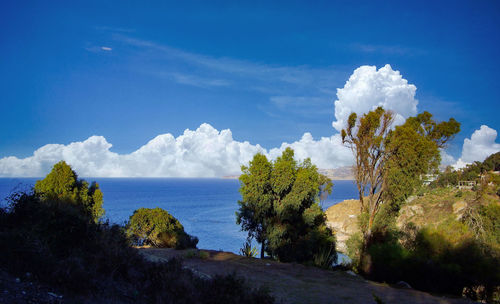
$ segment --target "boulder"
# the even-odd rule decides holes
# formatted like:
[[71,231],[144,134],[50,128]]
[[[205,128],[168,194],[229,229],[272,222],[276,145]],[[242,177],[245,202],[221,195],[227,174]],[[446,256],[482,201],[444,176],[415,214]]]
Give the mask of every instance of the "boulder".
[[464,201],[459,201],[455,203],[454,203],[452,207],[453,209],[453,213],[456,215],[456,219],[459,220],[461,219],[468,206],[466,202]]

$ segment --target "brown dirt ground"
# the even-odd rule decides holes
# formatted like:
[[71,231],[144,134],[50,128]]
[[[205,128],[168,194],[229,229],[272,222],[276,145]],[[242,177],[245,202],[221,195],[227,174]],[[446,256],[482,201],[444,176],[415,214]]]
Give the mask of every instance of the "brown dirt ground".
[[145,257],[153,261],[167,260],[174,257],[179,257],[183,259],[183,265],[201,276],[223,275],[234,273],[245,278],[249,284],[255,287],[263,286],[269,289],[279,303],[375,303],[374,294],[385,303],[439,303],[443,304],[462,303],[473,303],[465,299],[434,296],[427,293],[409,289],[398,289],[384,284],[368,281],[358,276],[354,276],[343,271],[331,271],[297,264],[281,263],[274,261],[249,258],[226,252],[207,250],[182,250],[147,248],[138,248]]

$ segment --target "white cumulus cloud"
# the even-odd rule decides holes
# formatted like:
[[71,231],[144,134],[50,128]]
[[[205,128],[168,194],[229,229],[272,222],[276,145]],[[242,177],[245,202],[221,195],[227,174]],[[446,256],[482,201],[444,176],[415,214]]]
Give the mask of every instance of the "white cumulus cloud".
[[330,137],[322,137],[319,141],[314,140],[310,133],[305,133],[300,140],[292,143],[284,143],[278,148],[270,149],[269,154],[270,158],[274,159],[280,155],[288,146],[294,150],[296,159],[302,160],[309,157],[313,163],[319,168],[336,168],[351,165],[353,160],[353,158],[351,150],[343,145],[340,134],[336,134]]
[[497,135],[497,131],[485,125],[482,125],[479,130],[475,130],[470,139],[466,138],[463,145],[461,157],[459,159],[454,165],[455,168],[462,168],[469,164],[473,163],[475,161],[483,161],[490,155],[499,151],[500,151],[500,144],[496,142]]
[[447,151],[441,150],[440,149],[441,159],[441,165],[447,166],[449,165],[453,165],[455,162],[456,164],[456,159],[451,155],[446,152]]
[[345,128],[348,117],[352,112],[359,114],[366,113],[380,106],[387,110],[391,110],[396,113],[395,122],[397,124],[403,123],[404,119],[417,113],[417,108],[418,100],[415,100],[416,86],[407,82],[398,71],[393,70],[388,64],[377,70],[376,66],[362,66],[356,69],[350,77],[343,88],[337,89],[337,99],[335,102],[335,116],[336,120],[331,125],[338,131]]
[[[252,145],[248,141],[240,142],[234,140],[229,129],[219,131],[205,123],[195,130],[186,130],[178,138],[169,133],[158,135],[146,144],[130,154],[119,154],[111,151],[112,144],[101,136],[93,136],[82,142],[75,142],[67,145],[49,144],[37,149],[32,156],[22,159],[12,156],[0,159],[0,176],[43,176],[49,172],[54,163],[65,159],[81,176],[104,177],[216,177],[240,173],[240,166],[249,162],[255,153],[261,152],[273,160],[287,147],[293,148],[297,159],[303,160],[308,157],[320,168],[336,168],[353,164],[352,152],[344,146],[338,133],[315,140],[310,133],[305,133],[300,140],[267,150],[259,145]],[[399,72],[392,69],[389,64],[377,70],[376,66],[361,66],[355,70],[343,88],[338,89],[335,104],[335,120],[332,125],[338,131],[345,127],[345,123],[351,112],[362,114],[381,106],[396,113],[396,123],[403,122],[405,118],[416,114],[418,102],[415,98],[416,87],[403,78]],[[287,107],[301,105],[306,102],[316,104],[320,107],[325,103],[322,98],[308,99],[300,97],[294,99],[274,98],[273,102]],[[442,158],[452,162],[447,156]]]
[[352,157],[349,150],[341,145],[341,140],[338,134],[329,138],[325,137],[316,142],[309,133],[304,134],[301,140],[290,144],[285,143],[279,148],[272,149],[268,151],[259,145],[253,145],[246,141],[242,142],[235,141],[229,129],[219,131],[205,123],[194,131],[187,129],[182,135],[175,137],[170,133],[159,135],[137,150],[129,154],[120,154],[110,151],[112,145],[103,136],[93,136],[84,141],[71,143],[67,145],[55,144],[48,144],[36,150],[32,156],[22,159],[15,157],[7,157],[0,159],[0,176],[9,177],[45,176],[56,162],[63,160],[70,164],[77,173],[82,176],[103,177],[218,177],[227,175],[240,174],[240,165],[249,163],[255,153],[261,152],[272,158],[277,157],[285,148],[289,146],[295,149],[296,157],[300,159],[311,157],[313,162],[322,168],[329,168],[342,166],[350,164]]

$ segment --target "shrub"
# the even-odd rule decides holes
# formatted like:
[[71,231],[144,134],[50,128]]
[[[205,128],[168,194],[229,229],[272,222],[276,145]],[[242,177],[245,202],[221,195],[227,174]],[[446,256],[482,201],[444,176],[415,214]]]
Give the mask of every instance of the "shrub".
[[480,206],[478,212],[482,219],[484,227],[486,238],[489,239],[489,242],[495,244],[500,247],[500,204],[493,202],[485,206]]
[[242,248],[240,248],[240,254],[246,257],[256,257],[257,255],[257,248],[251,246],[251,239],[249,238],[248,237],[245,243],[244,243]]
[[363,242],[361,233],[357,232],[356,231],[346,242],[347,251],[347,255],[351,260],[351,264],[352,268],[356,271],[358,271],[358,267],[360,263],[361,255],[361,250]]
[[[394,283],[402,280],[407,282],[415,288],[427,291],[460,295],[465,289],[469,297],[482,300],[491,299],[495,290],[500,284],[500,255],[495,249],[475,239],[464,224],[454,221],[448,221],[438,227],[421,229],[415,234],[413,227],[408,227],[409,232],[401,233],[402,239],[388,238],[382,241],[371,243],[367,249],[370,266],[362,270],[369,269],[363,274],[368,278],[373,280]],[[360,241],[353,237],[348,242],[349,251],[356,253],[361,249]],[[475,294],[473,290],[481,290],[481,294]],[[411,235],[415,235],[414,239],[410,241]],[[359,259],[359,254],[353,257]]]
[[50,173],[43,179],[36,182],[34,189],[35,193],[43,201],[47,200],[73,204],[79,208],[96,223],[101,219],[105,212],[103,208],[103,195],[98,185],[95,181],[89,185],[85,180],[79,179],[75,171],[72,170],[70,166],[63,161],[54,165]]
[[0,267],[19,277],[28,272],[32,273],[34,279],[49,285],[58,293],[63,293],[67,302],[98,303],[273,303],[273,299],[265,290],[249,288],[243,280],[234,276],[219,276],[210,280],[198,278],[189,270],[183,268],[180,261],[173,259],[165,263],[153,263],[146,260],[133,248],[129,247],[123,227],[90,221],[78,206],[64,203],[60,201],[42,200],[36,195],[23,193],[15,196],[8,209],[0,209],[0,247],[3,251],[0,255]]
[[180,249],[191,248],[195,248],[199,240],[195,237],[191,236],[185,232],[183,227],[177,219],[161,208],[148,209],[150,208],[141,208],[133,212],[126,227],[126,233],[133,243],[137,245],[150,245],[156,247],[163,247]]
[[335,249],[334,246],[324,247],[319,249],[319,252],[314,255],[313,258],[313,264],[318,267],[326,269],[331,269],[337,261],[337,255],[332,254],[332,252],[336,250]]
[[200,259],[206,260],[207,259],[211,256],[210,255],[208,252],[204,251],[200,251],[198,255]]

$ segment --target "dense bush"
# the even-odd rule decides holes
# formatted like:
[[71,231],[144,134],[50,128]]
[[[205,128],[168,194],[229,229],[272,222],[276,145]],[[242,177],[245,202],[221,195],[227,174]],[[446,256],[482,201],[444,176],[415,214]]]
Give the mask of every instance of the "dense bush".
[[100,220],[104,214],[103,203],[103,195],[99,188],[99,185],[95,182],[90,184],[84,180],[78,178],[76,172],[72,170],[70,166],[63,161],[54,165],[50,173],[42,180],[37,181],[34,188],[36,195],[42,200],[58,201],[75,205],[80,208],[90,217],[96,222]]
[[480,206],[478,212],[481,217],[485,234],[485,237],[489,243],[497,245],[500,251],[500,204],[494,202],[484,206]]
[[265,252],[271,257],[283,262],[293,262],[319,264],[337,260],[337,254],[335,250],[335,237],[330,229],[326,225],[326,217],[318,203],[322,194],[331,193],[332,183],[326,176],[319,174],[317,169],[308,158],[301,162],[294,160],[294,151],[289,147],[274,161],[270,161],[262,154],[256,154],[248,166],[242,166],[243,173],[240,177],[240,192],[243,199],[237,203],[241,206],[237,213],[237,224],[241,225],[243,230],[248,232],[248,237],[253,238],[261,245],[261,258]]
[[[499,296],[494,294],[495,290],[500,284],[500,253],[488,244],[474,238],[473,234],[466,225],[454,220],[448,220],[436,228],[424,228],[419,230],[411,225],[400,231],[390,233],[383,239],[378,239],[369,245],[366,256],[369,260],[369,267],[363,269],[370,269],[363,274],[368,278],[373,280],[394,283],[402,280],[407,282],[414,288],[427,291],[460,295],[466,291],[467,296],[477,299],[492,299]],[[348,241],[348,247],[355,266],[359,264],[359,252],[361,244],[357,236]],[[474,290],[481,290],[481,292],[471,292]]]
[[65,293],[67,302],[111,303],[272,303],[273,299],[264,291],[251,289],[240,279],[233,276],[217,277],[211,280],[206,280],[196,277],[191,271],[184,269],[179,261],[173,259],[167,263],[152,263],[145,260],[135,249],[128,246],[128,241],[122,227],[105,223],[95,223],[76,205],[64,203],[58,200],[42,199],[33,194],[19,194],[13,197],[9,207],[5,209],[0,209],[0,267],[17,276],[22,277],[28,272],[32,274],[32,278],[54,287],[56,291]]
[[126,233],[133,243],[139,245],[150,245],[156,247],[163,247],[180,249],[191,248],[195,248],[199,240],[195,237],[191,236],[185,232],[183,227],[177,219],[161,208],[156,208],[152,209],[148,208],[141,208],[133,212],[126,227]]

